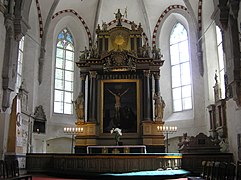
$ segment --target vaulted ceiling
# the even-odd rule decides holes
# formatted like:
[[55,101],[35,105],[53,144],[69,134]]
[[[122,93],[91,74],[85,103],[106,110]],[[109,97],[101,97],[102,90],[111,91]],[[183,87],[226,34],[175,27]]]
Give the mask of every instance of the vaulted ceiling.
[[115,19],[115,14],[119,8],[124,17],[125,21],[128,24],[133,21],[137,24],[141,23],[145,33],[147,39],[152,42],[155,35],[157,29],[161,22],[171,11],[175,10],[175,12],[181,11],[185,11],[190,14],[190,15],[196,24],[200,21],[202,0],[191,0],[193,1],[185,0],[35,0],[38,11],[38,15],[40,20],[40,33],[44,31],[54,18],[69,15],[74,16],[80,20],[79,23],[85,27],[87,33],[89,33],[89,38],[94,36],[97,23],[101,25],[104,21],[110,25]]

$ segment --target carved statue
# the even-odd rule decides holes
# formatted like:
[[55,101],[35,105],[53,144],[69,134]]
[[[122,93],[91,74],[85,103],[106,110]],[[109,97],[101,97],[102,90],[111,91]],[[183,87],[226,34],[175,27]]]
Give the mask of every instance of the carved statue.
[[155,92],[154,96],[155,104],[155,118],[158,120],[162,120],[163,118],[163,114],[165,106],[165,103],[163,99],[162,100],[162,96],[160,96],[158,92],[157,95]]
[[141,47],[143,48],[140,48],[140,50],[142,57],[150,58],[148,57],[150,57],[149,52],[150,54],[150,46],[145,44]]
[[83,93],[80,92],[79,96],[77,98],[74,102],[75,109],[77,118],[79,119],[77,120],[83,120],[84,118],[84,97]]
[[131,28],[132,30],[136,30],[136,26],[133,20],[131,23]]
[[185,147],[189,145],[190,140],[187,135],[187,133],[183,133],[183,136],[181,137],[179,137],[179,141],[178,146],[179,146],[179,150],[183,149],[183,147]]
[[91,49],[90,53],[90,57],[93,58],[98,58],[98,50],[96,44],[94,44]]
[[35,110],[34,115],[35,119],[46,121],[47,120],[46,117],[44,110],[42,105],[38,105],[40,106],[35,107]]
[[118,9],[117,13],[113,13],[115,14],[115,17],[117,21],[117,26],[121,26],[121,19],[123,16],[120,11],[120,9]]
[[228,152],[229,150],[229,145],[227,141],[226,142],[224,138],[222,138],[219,144],[220,148],[221,147],[220,151],[223,152]]
[[215,81],[215,85],[213,86],[214,90],[215,102],[216,102],[221,99],[221,89],[218,81],[217,70],[215,72],[215,78],[214,76]]
[[160,57],[160,48],[157,48],[156,45],[154,45],[152,51],[153,60],[154,59],[159,59]]
[[141,23],[139,23],[138,30],[142,32],[143,30]]
[[104,22],[103,21],[102,26],[103,31],[106,31],[107,29],[107,24],[108,23]]
[[80,57],[80,59],[84,60],[82,59],[88,59],[89,57],[89,51],[85,45],[85,49],[83,51],[79,51],[82,53]]

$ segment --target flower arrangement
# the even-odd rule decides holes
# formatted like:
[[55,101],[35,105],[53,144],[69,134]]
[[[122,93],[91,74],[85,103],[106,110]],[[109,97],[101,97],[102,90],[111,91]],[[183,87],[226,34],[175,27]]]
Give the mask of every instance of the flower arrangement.
[[118,145],[120,140],[120,138],[122,135],[121,129],[117,128],[112,128],[110,132],[111,132],[111,134],[115,133],[115,137],[116,145]]

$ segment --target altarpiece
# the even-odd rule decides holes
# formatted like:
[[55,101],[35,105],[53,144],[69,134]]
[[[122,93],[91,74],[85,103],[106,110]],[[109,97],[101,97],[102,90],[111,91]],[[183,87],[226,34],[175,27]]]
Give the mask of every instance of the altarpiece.
[[[97,38],[97,43],[89,48],[85,47],[79,60],[76,64],[80,70],[80,81],[81,86],[79,96],[79,102],[76,106],[76,113],[79,114],[76,123],[76,127],[81,127],[81,131],[76,136],[76,144],[75,149],[76,153],[84,153],[87,146],[100,145],[114,145],[113,136],[109,133],[112,128],[120,128],[123,133],[121,140],[123,144],[140,145],[146,145],[149,152],[162,152],[164,147],[164,135],[157,131],[157,127],[164,124],[162,120],[163,109],[159,83],[160,73],[160,68],[164,62],[160,53],[160,49],[155,46],[151,48],[148,43],[143,41],[143,30],[140,23],[137,25],[133,22],[130,24],[123,22],[121,14],[119,10],[116,14],[115,27],[108,28],[106,23],[102,23],[102,29],[99,24],[96,30]],[[87,111],[87,115],[83,114]]]

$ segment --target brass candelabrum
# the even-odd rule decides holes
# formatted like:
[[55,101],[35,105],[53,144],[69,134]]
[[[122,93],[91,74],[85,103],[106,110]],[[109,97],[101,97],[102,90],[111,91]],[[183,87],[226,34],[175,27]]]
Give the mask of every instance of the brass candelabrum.
[[160,125],[162,126],[157,126],[157,131],[159,132],[163,132],[161,133],[165,134],[166,140],[166,145],[167,143],[166,147],[166,151],[168,154],[168,145],[169,147],[168,139],[168,135],[171,134],[175,133],[177,130],[177,126],[168,126]]
[[83,127],[64,127],[64,133],[72,136],[71,139],[71,153],[74,153],[74,138],[76,134],[78,134],[83,133],[84,129]]

